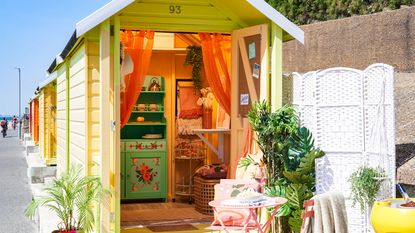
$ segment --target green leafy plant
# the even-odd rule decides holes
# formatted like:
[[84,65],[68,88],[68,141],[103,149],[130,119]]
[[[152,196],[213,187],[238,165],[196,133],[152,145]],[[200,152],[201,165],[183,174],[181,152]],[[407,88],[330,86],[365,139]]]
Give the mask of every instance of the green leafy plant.
[[378,167],[375,168],[366,166],[360,166],[356,171],[352,173],[348,180],[351,184],[351,193],[352,203],[354,207],[358,202],[361,212],[364,214],[366,207],[371,207],[376,199],[376,196],[379,191],[381,184],[383,180],[378,178],[385,177],[387,176],[384,170]]
[[[285,225],[280,227],[283,232],[295,231],[293,232],[299,232],[302,224],[301,214],[303,210],[303,201],[311,198],[315,189],[315,160],[325,155],[320,149],[314,147],[314,142],[311,132],[306,128],[301,126],[296,112],[294,108],[290,106],[285,106],[279,109],[275,112],[271,112],[270,105],[265,101],[254,104],[247,116],[252,128],[256,133],[259,147],[263,153],[262,162],[266,169],[268,179],[266,185],[266,194],[272,196],[278,196],[287,198],[288,202],[280,207],[277,214],[278,217],[282,217],[279,224],[290,224],[288,229]],[[245,167],[253,160],[249,158],[245,158],[239,165]]]
[[355,15],[360,15],[369,14],[382,11],[386,8],[393,9],[397,9],[404,5],[415,5],[415,0],[315,0],[311,1],[295,0],[284,1],[282,0],[264,0],[273,7],[292,21],[298,24],[308,24],[317,21],[322,21],[347,17]]
[[194,84],[195,88],[200,89],[202,88],[202,84],[201,71],[203,66],[203,62],[202,49],[200,46],[188,46],[187,49],[187,54],[185,60],[185,65],[191,65],[192,67],[192,77]]
[[43,193],[40,197],[35,197],[25,210],[25,215],[30,218],[34,217],[38,207],[47,207],[57,215],[61,221],[61,223],[65,229],[60,229],[65,231],[74,230],[83,230],[83,232],[92,232],[94,226],[95,218],[93,211],[93,207],[98,205],[104,196],[105,195],[109,195],[109,191],[103,188],[99,177],[85,176],[81,176],[81,168],[71,167],[67,173],[63,173],[59,178],[54,179],[52,183],[43,189]]

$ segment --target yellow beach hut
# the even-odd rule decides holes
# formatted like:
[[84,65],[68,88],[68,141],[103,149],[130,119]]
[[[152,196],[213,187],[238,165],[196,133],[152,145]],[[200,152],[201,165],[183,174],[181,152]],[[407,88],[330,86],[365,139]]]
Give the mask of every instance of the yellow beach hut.
[[[56,165],[56,73],[51,73],[45,81],[40,84],[38,88],[39,92],[38,97],[38,117],[39,143],[38,141],[40,155],[44,161],[48,165]],[[36,106],[35,104],[34,110],[36,110]],[[36,119],[33,123],[36,124]],[[36,112],[35,115],[36,118]]]
[[39,136],[39,102],[38,95],[34,95],[30,100],[30,127],[29,125],[30,134],[36,146],[38,144]]
[[[172,2],[167,0],[114,0],[79,22],[73,35],[60,55],[53,62],[47,71],[56,73],[57,99],[57,132],[58,170],[66,170],[71,163],[81,165],[85,175],[99,175],[105,186],[114,191],[110,204],[100,206],[100,232],[120,232],[120,199],[132,193],[132,197],[149,198],[153,195],[167,200],[173,196],[173,176],[176,98],[176,84],[178,80],[190,80],[191,70],[183,66],[187,45],[200,45],[204,48],[218,46],[212,42],[222,36],[228,38],[231,45],[229,63],[225,64],[212,58],[208,66],[205,60],[206,77],[218,72],[215,63],[222,63],[222,75],[229,78],[227,85],[217,84],[223,90],[217,90],[216,100],[229,113],[231,122],[230,131],[230,153],[225,160],[229,162],[230,174],[235,173],[237,159],[243,148],[243,131],[247,113],[253,100],[269,100],[275,110],[282,105],[282,43],[294,39],[304,43],[303,31],[262,0],[193,0]],[[125,181],[132,174],[123,171],[134,169],[146,170],[149,163],[159,167],[157,177],[163,177],[164,181],[148,190],[149,194],[133,192],[142,187]],[[155,106],[152,116],[144,115],[145,124],[130,120],[124,115],[140,114],[140,109],[131,108],[129,114],[122,112],[130,96],[135,106],[138,96],[144,99],[148,109]],[[129,50],[130,44],[141,45],[141,64],[137,64]],[[128,74],[141,71],[141,77],[136,84]],[[128,94],[131,87],[139,86],[138,95]],[[210,49],[203,49],[203,56],[215,57]],[[157,174],[151,174],[147,177],[143,175],[141,181],[152,179]],[[143,152],[141,157],[134,154],[135,149]],[[143,141],[138,140],[147,137],[153,140]],[[149,92],[149,86],[155,87]],[[133,63],[128,65],[128,58]],[[39,107],[42,101],[40,96]]]

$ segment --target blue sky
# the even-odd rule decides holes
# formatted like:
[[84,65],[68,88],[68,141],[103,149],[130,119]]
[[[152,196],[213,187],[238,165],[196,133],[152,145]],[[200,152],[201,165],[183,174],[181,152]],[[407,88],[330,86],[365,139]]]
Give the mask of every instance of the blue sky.
[[33,96],[35,89],[39,83],[46,79],[46,70],[53,60],[55,56],[61,52],[75,29],[75,24],[79,21],[110,1],[111,0],[1,0],[0,13],[0,79],[1,87],[0,91],[1,95],[0,100],[0,114],[18,114],[18,71],[13,67],[21,67],[22,71],[21,80],[22,114],[29,99]]

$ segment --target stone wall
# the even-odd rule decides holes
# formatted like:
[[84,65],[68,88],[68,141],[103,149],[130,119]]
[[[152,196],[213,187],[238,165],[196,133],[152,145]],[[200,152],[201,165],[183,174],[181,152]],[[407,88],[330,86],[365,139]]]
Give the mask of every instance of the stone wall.
[[393,66],[397,72],[415,72],[415,7],[409,7],[392,11],[387,11],[370,15],[358,16],[301,26],[305,33],[305,46],[296,41],[292,41],[284,43],[284,55],[283,53],[284,64],[283,68],[284,72],[305,72],[315,70],[341,66],[362,69],[374,63],[385,63]]

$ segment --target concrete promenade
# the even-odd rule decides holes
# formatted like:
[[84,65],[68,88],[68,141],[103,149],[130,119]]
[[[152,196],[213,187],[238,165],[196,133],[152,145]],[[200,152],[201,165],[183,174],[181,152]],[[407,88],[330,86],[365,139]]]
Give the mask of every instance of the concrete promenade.
[[27,205],[31,200],[31,194],[29,182],[27,175],[27,166],[23,147],[17,135],[18,130],[9,129],[7,137],[5,138],[0,137],[0,232],[4,233],[8,232],[13,233],[32,233],[37,232],[35,224],[24,216],[24,211]]

